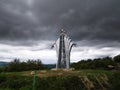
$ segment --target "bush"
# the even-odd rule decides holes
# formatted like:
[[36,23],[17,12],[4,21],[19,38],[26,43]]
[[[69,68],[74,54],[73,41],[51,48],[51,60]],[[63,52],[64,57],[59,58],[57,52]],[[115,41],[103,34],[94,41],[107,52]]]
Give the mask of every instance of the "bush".
[[[37,60],[29,60],[26,62],[20,62],[20,60],[19,59],[15,59],[15,60],[10,62],[9,64],[8,62],[8,65],[0,69],[0,72],[4,71],[12,72],[21,71],[35,70],[40,70],[45,69],[45,68],[42,63],[39,59]],[[3,71],[1,71],[1,70],[2,70]]]
[[114,74],[109,76],[109,80],[111,85],[111,90],[120,90],[120,72],[115,72]]

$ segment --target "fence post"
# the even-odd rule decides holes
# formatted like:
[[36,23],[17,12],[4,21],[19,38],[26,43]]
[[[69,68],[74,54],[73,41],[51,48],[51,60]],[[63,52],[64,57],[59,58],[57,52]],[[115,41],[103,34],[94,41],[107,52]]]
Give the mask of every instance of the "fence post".
[[36,80],[36,70],[34,70],[33,79],[33,90],[35,90]]

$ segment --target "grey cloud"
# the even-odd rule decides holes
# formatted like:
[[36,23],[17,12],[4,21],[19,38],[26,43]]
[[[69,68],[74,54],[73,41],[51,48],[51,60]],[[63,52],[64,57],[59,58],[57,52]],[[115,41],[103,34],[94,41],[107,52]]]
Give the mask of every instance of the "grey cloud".
[[60,1],[52,0],[34,0],[32,4],[32,5],[29,6],[26,1],[22,0],[1,0],[0,3],[0,39],[4,41],[15,40],[15,42],[21,43],[22,40],[24,45],[25,44],[24,42],[28,42],[29,44],[29,40],[33,40],[34,44],[34,41],[45,40],[54,40],[58,38],[59,32],[58,34],[60,28],[63,27],[73,40],[74,41],[79,41],[83,40],[90,41],[90,42],[86,44],[90,45],[97,44],[101,44],[103,43],[107,45],[106,42],[115,42],[119,43],[120,41],[120,16],[120,5],[119,7],[120,1],[118,0],[58,0]]

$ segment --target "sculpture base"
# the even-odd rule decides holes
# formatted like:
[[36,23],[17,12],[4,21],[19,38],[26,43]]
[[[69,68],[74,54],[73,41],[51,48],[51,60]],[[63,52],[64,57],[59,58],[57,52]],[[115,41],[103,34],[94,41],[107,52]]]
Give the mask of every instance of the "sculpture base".
[[72,71],[76,69],[73,68],[68,68],[70,69],[62,68],[53,68],[50,70],[55,71]]

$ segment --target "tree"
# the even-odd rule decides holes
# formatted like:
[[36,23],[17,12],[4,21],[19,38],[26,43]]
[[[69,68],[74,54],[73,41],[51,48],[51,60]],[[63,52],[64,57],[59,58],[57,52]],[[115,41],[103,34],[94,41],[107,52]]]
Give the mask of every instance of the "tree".
[[12,61],[6,66],[5,71],[23,71],[32,70],[36,70],[45,69],[45,68],[42,63],[40,59],[36,60],[32,59],[27,60],[27,62],[22,61],[24,62],[20,62],[20,59],[15,59]]
[[118,55],[113,58],[113,59],[116,63],[120,63],[120,55]]

